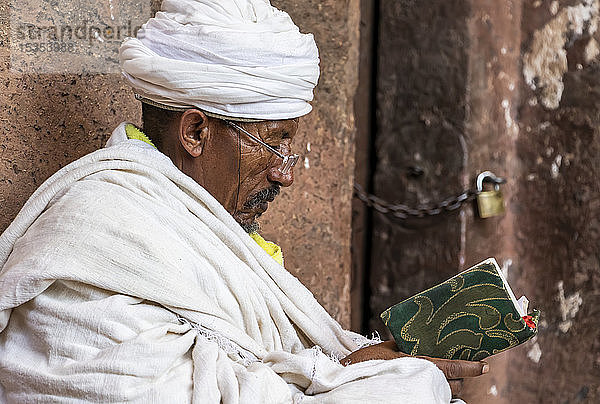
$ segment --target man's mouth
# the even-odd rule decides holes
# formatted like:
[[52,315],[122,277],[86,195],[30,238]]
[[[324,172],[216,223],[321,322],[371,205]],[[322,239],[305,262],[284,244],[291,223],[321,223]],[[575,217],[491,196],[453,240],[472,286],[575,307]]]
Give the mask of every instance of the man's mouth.
[[268,209],[268,203],[273,201],[280,192],[280,186],[274,185],[271,187],[260,191],[251,196],[244,204],[241,210],[234,214],[234,217],[247,233],[258,231],[259,226],[255,219],[259,217]]
[[260,212],[259,215],[265,212],[268,208],[268,203],[271,202],[272,202],[272,200],[270,201],[266,201],[260,204],[258,207],[257,211]]
[[264,213],[268,207],[268,203],[273,201],[280,192],[280,185],[273,185],[272,187],[264,189],[255,194],[248,199],[244,204],[242,210],[245,211],[260,214]]

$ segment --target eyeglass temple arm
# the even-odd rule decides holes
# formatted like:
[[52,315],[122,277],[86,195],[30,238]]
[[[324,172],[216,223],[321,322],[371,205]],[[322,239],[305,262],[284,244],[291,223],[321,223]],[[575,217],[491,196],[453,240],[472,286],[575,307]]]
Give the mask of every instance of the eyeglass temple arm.
[[281,158],[285,161],[287,156],[285,156],[282,154],[277,150],[268,144],[257,137],[250,133],[240,126],[230,121],[226,120],[224,121],[229,124],[229,125],[242,132],[255,141],[263,146],[276,155]]

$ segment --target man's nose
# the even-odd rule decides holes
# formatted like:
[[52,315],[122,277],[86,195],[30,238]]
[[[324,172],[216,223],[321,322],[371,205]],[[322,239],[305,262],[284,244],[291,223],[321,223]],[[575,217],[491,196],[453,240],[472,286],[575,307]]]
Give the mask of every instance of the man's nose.
[[283,187],[288,187],[293,184],[294,179],[293,168],[289,170],[287,174],[282,173],[279,165],[277,166],[272,166],[268,172],[267,177],[270,182],[278,183]]

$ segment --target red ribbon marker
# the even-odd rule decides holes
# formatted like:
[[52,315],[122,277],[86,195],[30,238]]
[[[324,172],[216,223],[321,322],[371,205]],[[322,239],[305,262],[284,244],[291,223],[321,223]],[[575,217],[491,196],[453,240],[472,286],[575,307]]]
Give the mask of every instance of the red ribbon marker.
[[534,329],[536,328],[536,325],[533,320],[532,316],[524,316],[522,317],[528,327]]

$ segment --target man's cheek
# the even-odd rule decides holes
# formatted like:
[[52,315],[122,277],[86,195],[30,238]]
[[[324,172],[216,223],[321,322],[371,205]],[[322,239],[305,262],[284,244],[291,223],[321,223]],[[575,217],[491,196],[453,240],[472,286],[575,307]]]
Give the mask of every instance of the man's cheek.
[[254,184],[258,187],[264,188],[268,185],[265,182],[267,174],[268,168],[264,163],[261,165],[255,165],[251,167],[246,168],[242,167],[240,178],[242,182]]
[[265,150],[262,146],[258,145],[259,146],[247,147],[242,148],[242,152],[241,156],[242,160],[242,166],[246,165],[250,167],[262,167],[267,166],[272,155],[269,151]]

